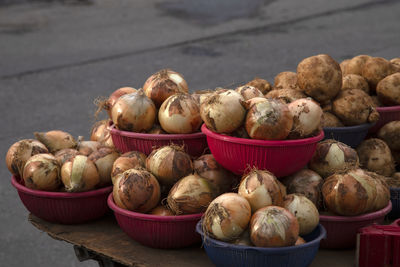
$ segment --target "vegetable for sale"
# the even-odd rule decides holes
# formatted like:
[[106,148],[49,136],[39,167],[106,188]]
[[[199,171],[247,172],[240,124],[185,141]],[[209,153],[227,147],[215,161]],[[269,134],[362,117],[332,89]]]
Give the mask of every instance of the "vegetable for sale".
[[365,78],[360,75],[354,74],[348,74],[344,76],[343,75],[342,84],[342,90],[353,89],[360,89],[364,91],[365,93],[369,94],[369,87],[368,83]]
[[298,90],[294,89],[274,89],[265,95],[266,98],[271,98],[281,100],[285,102],[286,103],[290,103],[298,99],[306,98],[307,96],[302,92]]
[[271,85],[267,80],[259,78],[254,78],[253,80],[249,81],[246,85],[252,86],[256,88],[261,91],[264,95],[271,90],[272,90],[272,86]]
[[369,84],[371,91],[375,91],[375,89],[377,85],[381,80],[390,75],[394,72],[394,70],[392,64],[387,60],[383,58],[379,57],[370,57],[365,63],[362,69],[362,71],[361,75],[366,79]]
[[380,128],[377,134],[378,138],[384,140],[391,150],[400,150],[400,121],[392,121],[382,126],[384,127]]
[[67,161],[74,158],[76,155],[80,155],[80,153],[78,150],[74,149],[66,148],[67,149],[62,149],[56,152],[54,155],[60,167]]
[[99,174],[100,181],[98,185],[98,186],[103,187],[112,183],[111,176],[111,175],[113,164],[118,157],[119,157],[119,153],[114,149],[109,147],[101,147],[96,151],[91,154],[88,158],[95,163],[96,166]]
[[397,72],[386,77],[380,81],[377,85],[376,92],[381,103],[382,103],[387,106],[393,106],[400,105],[400,72]]
[[137,151],[130,151],[119,156],[114,162],[112,166],[111,177],[113,183],[113,185],[115,180],[116,176],[124,172],[129,169],[133,169],[139,167],[145,168],[146,156],[144,153]]
[[294,101],[288,105],[288,107],[293,117],[293,124],[292,129],[289,137],[295,139],[308,137],[316,134],[321,131],[321,117],[323,112],[320,106],[314,101],[310,99],[305,98]]
[[103,120],[95,123],[92,128],[90,140],[99,142],[103,145],[109,146],[110,147],[114,147],[114,146],[110,132],[110,128],[109,127],[111,120]]
[[247,100],[257,97],[264,97],[263,93],[260,90],[253,86],[248,85],[244,85],[244,86],[237,87],[235,91],[236,91],[240,94],[241,94],[244,99]]
[[343,123],[340,121],[338,117],[337,117],[333,114],[329,112],[323,112],[321,119],[321,126],[322,128],[329,127],[344,127]]
[[286,72],[282,72],[275,76],[274,81],[274,89],[289,89],[300,90],[300,89],[297,83],[297,75],[295,72],[285,71]]
[[160,216],[174,216],[174,215],[171,210],[167,207],[162,205],[159,205],[150,211],[149,214]]
[[353,57],[354,58],[348,60],[347,65],[346,63],[343,72],[342,70],[343,76],[350,74],[362,75],[362,71],[367,60],[371,58],[369,55],[360,55]]
[[66,148],[76,148],[77,144],[76,140],[74,139],[72,135],[66,132],[58,130],[51,130],[53,131],[43,132],[35,132],[34,134],[37,140],[44,144],[52,154],[60,150]]
[[60,168],[58,163],[56,159],[53,155],[49,154],[37,154],[33,156],[26,162],[23,173],[23,178],[26,187],[37,190],[48,191],[56,191],[59,187],[61,185],[61,181],[59,177]]
[[68,192],[82,192],[91,190],[95,188],[99,184],[100,180],[99,174],[96,165],[84,155],[77,155],[72,159],[64,163],[61,169],[61,178],[63,183],[65,187]]
[[78,141],[78,144],[77,149],[81,155],[89,156],[92,153],[98,150],[102,145],[100,142],[96,141]]

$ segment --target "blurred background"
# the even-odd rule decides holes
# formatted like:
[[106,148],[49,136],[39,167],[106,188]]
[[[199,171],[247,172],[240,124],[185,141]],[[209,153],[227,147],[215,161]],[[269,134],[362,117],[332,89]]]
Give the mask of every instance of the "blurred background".
[[[389,59],[400,56],[400,1],[388,0],[344,0],[328,1],[306,0],[301,1],[289,0],[166,0],[90,0],[0,0],[0,112],[4,115],[0,132],[0,150],[4,158],[9,147],[18,140],[33,137],[33,132],[57,129],[69,132],[75,136],[82,135],[88,140],[91,127],[95,120],[93,115],[95,111],[94,99],[100,96],[107,96],[119,87],[128,86],[141,88],[148,76],[163,68],[170,68],[183,74],[191,91],[219,87],[228,87],[247,82],[257,76],[272,82],[277,73],[288,70],[295,71],[298,64],[303,58],[322,53],[331,55],[337,62],[361,54],[383,57]],[[3,162],[0,168],[2,180],[0,184],[0,262],[2,266],[96,266],[95,262],[78,263],[71,245],[52,239],[32,226],[27,220],[28,214],[10,183],[11,176]]]

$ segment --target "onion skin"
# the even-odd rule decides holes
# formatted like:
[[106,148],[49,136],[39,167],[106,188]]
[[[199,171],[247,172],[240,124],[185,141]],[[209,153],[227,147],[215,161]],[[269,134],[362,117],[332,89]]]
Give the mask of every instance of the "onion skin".
[[300,99],[308,97],[303,92],[293,89],[275,89],[273,90],[272,90],[264,96],[267,98],[277,99],[282,101],[285,103],[290,103],[294,101]]
[[306,242],[303,238],[299,236],[295,244],[295,246],[301,245],[306,243]]
[[81,155],[89,156],[91,154],[99,149],[102,145],[100,142],[96,141],[80,141],[78,144],[77,149]]
[[317,133],[321,131],[321,119],[323,112],[321,108],[317,103],[310,99],[298,99],[289,104],[288,107],[293,117],[293,123],[292,130],[290,134],[290,137],[295,139],[308,137]]
[[158,149],[153,150],[147,158],[146,161],[146,167],[157,179],[161,184],[172,185],[178,180],[192,173],[193,171],[193,164],[190,156],[179,148],[174,146],[165,146]]
[[60,150],[66,148],[76,148],[77,144],[76,140],[73,137],[73,136],[66,132],[58,130],[52,130],[54,131],[42,132],[35,132],[34,134],[37,140],[44,144],[52,154]]
[[253,80],[248,82],[246,85],[252,86],[256,88],[261,91],[263,95],[264,95],[273,89],[271,85],[267,80],[259,78],[254,78]]
[[149,214],[160,216],[174,216],[174,215],[171,210],[164,206],[160,205],[156,207],[149,212]]
[[309,168],[314,171],[318,173],[323,179],[337,172],[345,171],[359,166],[359,158],[357,152],[353,149],[345,144],[331,139],[327,139],[317,144],[315,153],[309,163]]
[[387,177],[385,177],[376,173],[372,172],[365,172],[371,177],[372,177],[376,184],[377,194],[377,196],[374,202],[374,204],[373,211],[382,209],[382,208],[386,207],[390,200],[391,194],[390,196],[390,191],[389,186],[387,181],[388,181]]
[[100,181],[98,185],[99,187],[103,187],[111,184],[112,183],[111,176],[112,168],[115,161],[119,156],[118,152],[112,148],[108,147],[102,147],[97,150],[91,154],[88,158],[95,163],[96,166],[99,174]]
[[246,85],[236,88],[235,92],[236,91],[240,94],[241,94],[244,99],[247,100],[257,97],[264,97],[263,93],[258,89],[255,87],[249,85]]
[[292,213],[297,218],[299,225],[299,235],[306,235],[312,232],[317,226],[319,222],[319,213],[317,208],[312,201],[302,195],[290,194],[285,197],[283,207]]
[[29,159],[26,163],[24,168],[23,177],[26,187],[37,190],[48,191],[56,191],[59,187],[61,185],[61,181],[59,177],[60,168],[58,163],[56,159],[53,155],[49,154],[36,154]]
[[136,169],[129,169],[120,175],[117,179],[114,185],[113,192],[113,197],[117,205],[121,208],[137,212],[146,213],[148,212],[157,206],[160,200],[160,188],[159,184],[154,176],[149,172],[143,169],[142,170]]
[[377,134],[378,138],[379,138],[386,142],[386,143],[392,151],[393,150],[400,150],[400,121],[391,121],[383,126],[378,132]]
[[188,94],[176,94],[169,97],[164,101],[159,110],[158,117],[162,129],[168,133],[175,134],[186,134],[193,133],[199,130],[202,123],[199,106],[192,96]]
[[115,177],[118,175],[124,172],[129,169],[133,169],[139,167],[145,168],[146,156],[144,153],[137,151],[131,151],[123,154],[115,160],[112,167],[111,176],[114,185]]
[[81,155],[77,155],[72,159],[64,163],[61,169],[61,178],[63,183],[65,187],[68,192],[82,192],[91,190],[95,188],[99,183],[100,179],[96,165],[90,160],[85,156]]
[[152,75],[148,78],[143,86],[143,89],[146,95],[153,101],[158,109],[166,99],[170,96],[177,93],[188,93],[188,86],[186,82],[181,74],[168,69],[164,69]]
[[289,89],[300,90],[300,89],[297,83],[297,75],[295,72],[285,71],[286,72],[282,72],[275,76],[274,81],[274,89],[280,90],[281,89]]
[[111,120],[103,120],[95,123],[92,128],[90,140],[93,141],[97,141],[101,143],[103,145],[111,147],[115,147],[114,146],[110,132],[110,130],[109,126],[111,122]]
[[197,175],[189,175],[179,180],[171,189],[168,195],[167,200],[168,206],[174,214],[178,215],[182,215],[200,213],[205,211],[210,203],[213,199],[215,195],[209,182],[205,179]]
[[254,97],[256,98],[252,98],[243,102],[242,103],[242,104],[247,110],[251,108],[254,104],[266,101],[268,100],[264,97]]
[[24,139],[14,143],[9,149],[6,155],[6,164],[9,171],[14,175],[16,175],[22,178],[23,174],[24,167],[27,161],[31,156],[42,153],[47,153],[49,152],[45,145],[38,141],[33,139]]
[[298,238],[299,232],[299,225],[295,216],[290,212],[282,207],[274,206],[270,206],[259,209],[252,217],[250,224],[250,236],[253,244],[258,247],[278,247],[291,246],[295,244]]
[[105,108],[110,118],[111,118],[111,109],[118,99],[120,97],[123,95],[132,93],[137,92],[137,89],[130,87],[123,87],[116,90],[111,94],[107,100],[104,108]]
[[66,148],[68,149],[63,149],[56,152],[54,155],[59,165],[60,166],[61,166],[66,162],[72,159],[77,155],[81,155],[79,151],[75,149],[74,149]]
[[251,207],[247,200],[238,194],[234,193],[225,193],[216,198],[211,202],[206,211],[203,218],[203,232],[218,240],[227,241],[231,241],[240,237],[243,232],[247,229],[251,216]]
[[276,100],[271,99],[267,99],[267,101],[254,104],[249,110],[247,114],[245,124],[246,130],[251,138],[255,139],[270,140],[281,140],[286,138],[289,134],[292,128],[293,124],[293,117],[290,111],[286,105]]

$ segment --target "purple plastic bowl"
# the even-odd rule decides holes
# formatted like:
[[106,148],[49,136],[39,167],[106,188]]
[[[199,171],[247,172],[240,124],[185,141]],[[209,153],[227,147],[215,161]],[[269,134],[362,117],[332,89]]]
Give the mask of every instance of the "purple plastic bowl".
[[264,169],[268,170],[278,177],[287,176],[301,169],[307,164],[314,154],[318,141],[322,140],[325,132],[321,131],[319,135],[309,138],[293,140],[262,140],[238,138],[212,132],[203,124],[201,130],[206,134],[208,145],[216,161],[225,168],[237,174],[243,174],[245,171],[254,166],[260,169]]
[[325,227],[327,234],[327,238],[321,241],[321,248],[338,249],[342,249],[351,248],[355,247],[356,243],[356,237],[358,229],[375,223],[381,224],[384,220],[385,215],[389,213],[392,208],[392,204],[389,200],[389,204],[384,208],[380,210],[374,212],[361,215],[357,216],[340,216],[320,215],[320,223]]
[[366,123],[368,124],[363,124],[354,126],[338,127],[327,127],[323,128],[324,134],[325,132],[325,138],[323,139],[333,139],[341,142],[353,148],[355,148],[364,140],[367,135],[369,130],[375,124]]
[[77,224],[97,219],[105,215],[109,210],[107,203],[107,197],[112,190],[112,186],[90,191],[78,193],[58,192],[49,192],[30,189],[21,184],[21,181],[17,177],[13,176],[11,182],[13,186],[17,189],[20,199],[29,212],[42,219],[53,223],[70,224]]
[[378,131],[381,127],[390,122],[400,120],[400,104],[399,106],[381,107],[377,107],[376,109],[379,113],[380,114],[380,118],[378,122],[369,130],[369,133],[374,133]]
[[108,198],[108,205],[114,212],[117,221],[122,230],[129,236],[136,241],[146,246],[165,249],[170,248],[180,248],[189,246],[196,243],[200,243],[201,239],[200,235],[195,232],[197,222],[201,219],[203,213],[187,215],[171,216],[160,216],[134,212],[120,208],[115,204],[111,193]]
[[184,145],[185,151],[190,155],[196,157],[202,155],[207,147],[207,143],[206,136],[201,132],[194,133],[190,134],[156,134],[138,133],[126,131],[117,130],[114,124],[110,126],[111,132],[111,136],[114,144],[117,149],[124,153],[131,151],[138,151],[142,152],[147,155],[151,153],[154,148],[160,147],[172,144],[180,145]]

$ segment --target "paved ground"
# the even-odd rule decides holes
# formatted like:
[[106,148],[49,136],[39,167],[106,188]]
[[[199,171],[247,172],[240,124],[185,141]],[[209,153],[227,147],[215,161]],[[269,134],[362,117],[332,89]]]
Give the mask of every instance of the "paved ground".
[[[249,80],[256,76],[266,78],[271,81],[278,72],[295,69],[302,58],[321,53],[330,54],[338,61],[360,54],[366,54],[389,58],[400,57],[400,1],[387,1],[361,0],[348,1],[286,0],[254,0],[248,1],[232,0],[142,1],[104,0],[82,1],[72,0],[58,1],[0,0],[0,111],[4,115],[0,132],[0,149],[4,158],[9,146],[21,138],[32,138],[32,132],[60,129],[70,132],[74,135],[88,135],[93,119],[94,106],[92,102],[97,96],[104,96],[121,86],[141,87],[148,76],[162,68],[168,67],[184,74],[191,90],[227,86]],[[53,240],[35,229],[26,221],[27,213],[9,182],[10,176],[4,164],[0,167],[0,174],[4,181],[0,185],[0,225],[0,261],[2,266],[94,266],[94,263],[78,263],[69,245]]]

